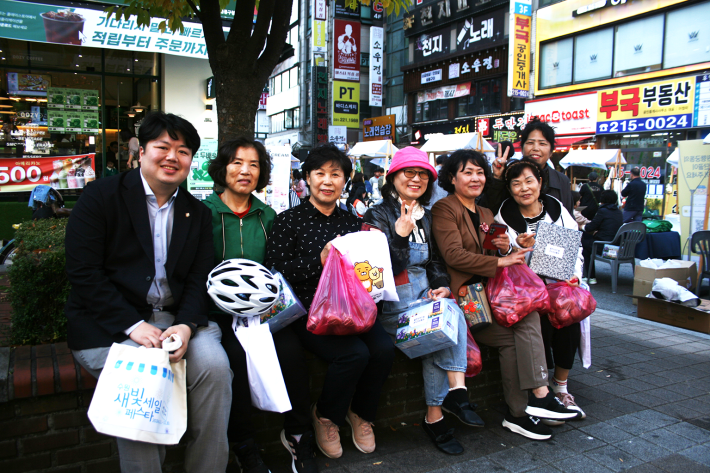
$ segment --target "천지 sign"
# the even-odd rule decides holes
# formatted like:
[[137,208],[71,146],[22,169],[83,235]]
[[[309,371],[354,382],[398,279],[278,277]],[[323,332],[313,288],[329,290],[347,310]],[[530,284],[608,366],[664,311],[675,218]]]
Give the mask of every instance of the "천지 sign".
[[530,85],[529,81],[531,61],[530,55],[531,51],[531,47],[532,9],[531,0],[510,0],[509,49],[508,86],[508,96],[513,97],[528,97]]
[[356,21],[334,20],[333,32],[335,40],[333,44],[334,49],[333,54],[334,79],[353,81],[359,81],[360,77],[360,23]]
[[633,85],[607,90],[598,91],[598,112],[596,134],[610,134],[691,128],[693,124],[694,95],[696,84],[695,76],[676,79],[670,79],[639,85]]
[[359,128],[360,124],[359,115],[360,89],[360,84],[356,82],[333,81],[333,125],[347,126],[349,128]]

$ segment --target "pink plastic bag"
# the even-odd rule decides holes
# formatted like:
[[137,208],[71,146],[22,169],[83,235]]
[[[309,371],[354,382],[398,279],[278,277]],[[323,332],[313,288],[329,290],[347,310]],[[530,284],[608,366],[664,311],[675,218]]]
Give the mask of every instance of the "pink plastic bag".
[[465,373],[465,377],[473,377],[479,374],[482,369],[482,359],[480,350],[471,333],[467,329],[467,369]]
[[307,329],[317,335],[351,335],[369,331],[377,318],[377,306],[357,277],[351,262],[333,247],[330,251],[325,263],[309,313],[307,323]]
[[596,301],[590,292],[580,287],[573,287],[563,281],[547,285],[548,294],[550,298],[551,306],[548,316],[551,324],[557,329],[565,327],[581,321],[595,311],[596,307]]
[[510,327],[532,312],[537,310],[541,315],[550,312],[550,298],[544,283],[527,265],[520,264],[507,267],[498,268],[495,277],[486,284],[486,292],[495,319],[501,326]]

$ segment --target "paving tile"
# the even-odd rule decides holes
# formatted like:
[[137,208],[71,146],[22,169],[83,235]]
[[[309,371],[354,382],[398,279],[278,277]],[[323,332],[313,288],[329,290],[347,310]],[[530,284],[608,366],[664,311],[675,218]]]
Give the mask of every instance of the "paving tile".
[[652,430],[656,428],[661,428],[673,424],[678,423],[678,420],[675,418],[662,413],[655,410],[648,409],[631,414],[638,418],[645,422],[650,428],[647,430]]
[[665,471],[674,473],[678,472],[689,473],[707,473],[708,469],[706,466],[696,462],[682,455],[674,454],[654,460],[652,464],[660,468]]
[[667,399],[662,399],[647,392],[637,392],[623,396],[623,398],[640,405],[647,407],[654,407],[662,405],[668,403]]
[[631,438],[633,435],[606,422],[602,422],[589,426],[581,427],[580,430],[589,435],[611,444]]
[[676,404],[682,407],[688,408],[701,413],[705,415],[710,415],[710,404],[705,403],[696,399],[685,399],[687,400],[677,402]]
[[408,472],[417,473],[431,472],[442,467],[450,461],[451,457],[433,448],[423,449],[412,449],[408,451],[395,453],[385,456],[375,457],[351,463],[345,465],[348,471],[355,472]]
[[704,391],[690,387],[684,384],[671,384],[662,388],[657,388],[655,387],[645,391],[646,393],[663,399],[667,402],[678,402],[683,400],[701,395]]
[[663,387],[668,386],[674,384],[674,382],[666,378],[659,376],[655,374],[649,373],[643,377],[644,382],[651,384],[658,387]]
[[635,436],[647,431],[654,430],[659,427],[648,426],[646,422],[630,414],[610,420],[610,424]]
[[656,444],[650,442],[639,437],[621,441],[614,444],[617,448],[630,454],[643,461],[650,461],[667,455],[671,452],[667,449]]
[[642,463],[640,460],[630,454],[611,445],[608,445],[597,449],[586,452],[584,455],[596,462],[616,472],[626,470]]
[[553,437],[558,444],[563,447],[569,448],[579,453],[595,449],[606,445],[606,443],[600,439],[589,435],[582,431],[578,430],[573,430]]
[[710,467],[710,447],[703,445],[698,445],[682,451],[678,452],[679,454],[692,460],[706,467]]
[[621,398],[615,398],[608,400],[600,403],[617,411],[625,413],[631,413],[646,409],[644,406],[635,403],[625,399]]
[[515,448],[489,455],[487,458],[498,464],[504,468],[512,472],[523,472],[547,466],[547,462],[543,460],[543,456],[541,455],[531,453],[528,451],[521,448]]
[[663,447],[673,452],[677,452],[692,447],[697,443],[694,441],[663,428],[643,433],[638,437]]
[[[500,465],[487,458],[481,458],[479,459],[471,460],[464,462],[454,464],[450,466],[451,470],[457,473],[485,473],[501,471],[505,471]],[[351,471],[355,473],[355,469]]]
[[586,406],[584,410],[588,417],[593,417],[600,421],[604,421],[625,415],[625,413],[614,409],[600,402],[598,402],[588,406]]
[[661,411],[666,414],[677,418],[685,421],[697,418],[702,416],[703,414],[697,411],[679,405],[675,403],[668,404],[656,407],[655,409]]
[[559,443],[557,435],[550,440],[545,442],[531,442],[521,445],[519,448],[527,451],[533,455],[538,456],[548,462],[553,464],[562,459],[572,457],[579,454],[578,450],[571,448],[566,443]]
[[591,462],[589,458],[582,455],[578,455],[555,463],[555,466],[563,472],[574,473],[606,473],[614,471],[597,463]]
[[[619,384],[614,382],[609,383],[597,386],[597,389],[607,392],[616,396],[621,396],[633,393],[639,390],[628,386],[623,386]],[[614,377],[614,375],[612,375],[612,379],[619,379]]]
[[478,433],[471,435],[457,435],[457,438],[464,447],[465,451],[463,457],[470,459],[486,456],[512,447],[504,444],[498,436],[486,432],[484,433]]
[[710,431],[701,428],[686,422],[682,422],[680,423],[671,425],[665,428],[669,431],[689,439],[700,444],[705,443],[710,441]]

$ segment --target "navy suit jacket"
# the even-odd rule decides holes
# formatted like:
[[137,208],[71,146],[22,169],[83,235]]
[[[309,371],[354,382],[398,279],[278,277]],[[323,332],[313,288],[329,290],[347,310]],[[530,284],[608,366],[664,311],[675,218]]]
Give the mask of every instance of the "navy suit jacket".
[[[72,211],[66,230],[66,267],[71,289],[65,309],[68,322],[68,344],[71,349],[84,349],[109,346],[115,342],[122,342],[128,337],[123,332],[141,320],[147,321],[152,313],[152,306],[145,301],[155,275],[153,244],[144,188],[140,175],[140,169],[136,169],[119,175],[100,179],[87,185]],[[208,324],[208,297],[206,291],[206,279],[214,263],[211,222],[211,213],[208,208],[185,190],[180,189],[173,204],[174,214],[172,233],[165,268],[174,303],[172,307],[164,308],[175,315],[175,324],[191,322],[201,327]]]

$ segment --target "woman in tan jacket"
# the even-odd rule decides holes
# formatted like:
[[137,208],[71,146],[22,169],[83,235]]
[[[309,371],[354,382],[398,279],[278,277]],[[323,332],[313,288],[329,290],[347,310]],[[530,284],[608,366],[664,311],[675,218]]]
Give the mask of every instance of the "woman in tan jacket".
[[[451,277],[451,290],[456,295],[461,287],[485,281],[495,275],[498,267],[505,267],[524,263],[526,250],[514,251],[507,236],[498,237],[492,241],[498,247],[497,251],[482,250],[482,246],[488,226],[495,222],[491,210],[476,205],[475,200],[481,195],[490,171],[486,158],[481,154],[472,150],[460,150],[453,153],[443,164],[438,181],[440,186],[452,194],[436,203],[432,209],[433,219],[433,235]],[[476,341],[485,345],[498,348],[503,382],[504,396],[509,409],[503,421],[503,427],[510,431],[534,440],[546,440],[552,437],[552,432],[539,418],[565,420],[577,417],[577,412],[566,409],[548,389],[548,377],[538,312],[532,312],[515,325],[507,328],[494,323],[473,334]]]

